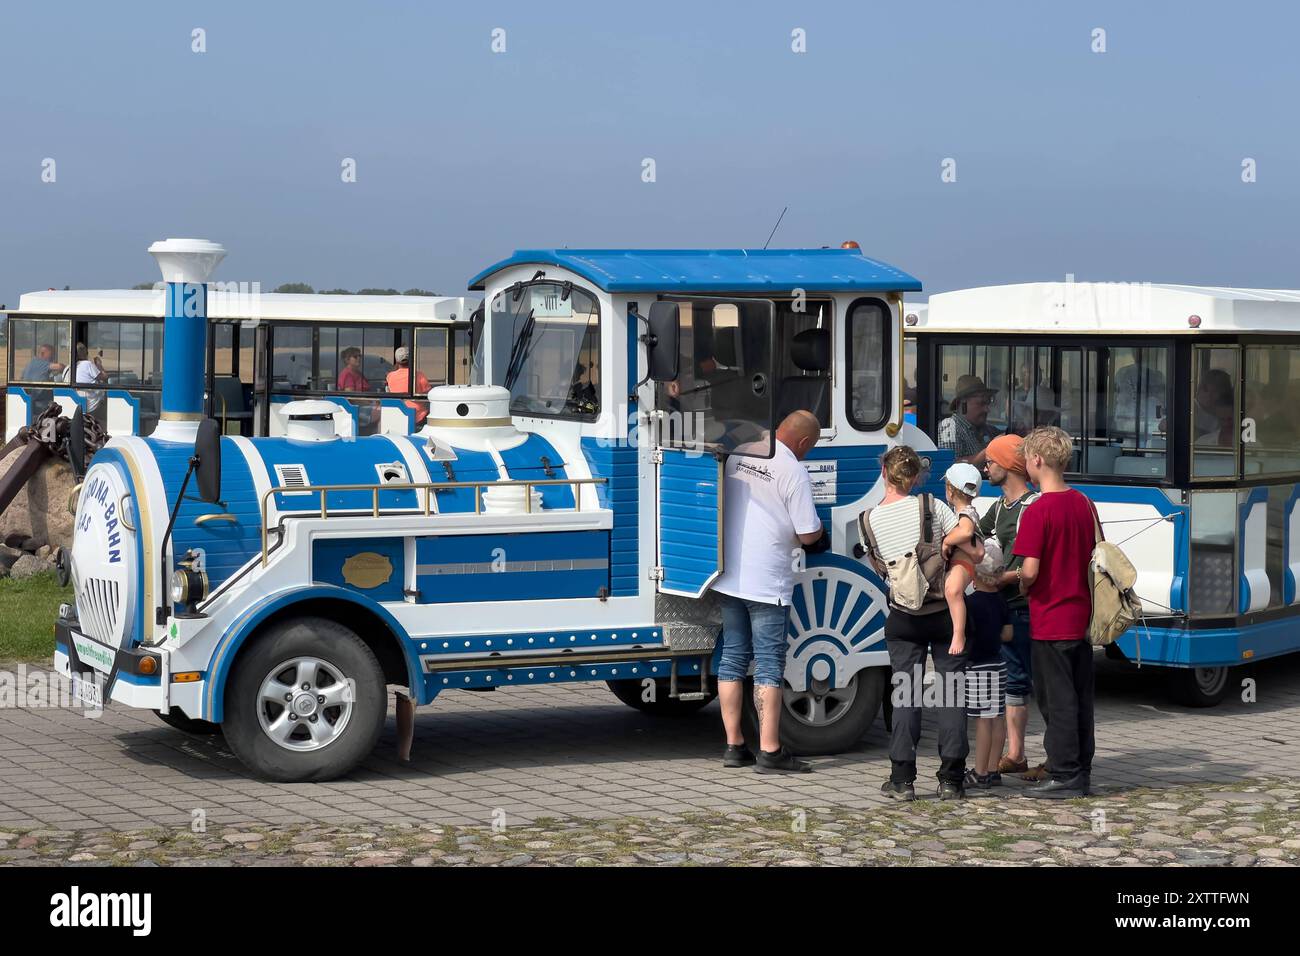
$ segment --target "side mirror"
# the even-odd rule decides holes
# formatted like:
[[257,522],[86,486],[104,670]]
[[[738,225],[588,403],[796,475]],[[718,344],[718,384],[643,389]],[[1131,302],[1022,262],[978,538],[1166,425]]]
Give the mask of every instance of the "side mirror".
[[85,475],[86,467],[86,447],[84,417],[83,408],[78,402],[70,423],[67,447],[69,460],[73,473],[74,481],[80,482]]
[[220,427],[216,419],[206,418],[199,423],[195,444],[195,455],[198,460],[196,471],[196,478],[200,496],[203,501],[209,503],[219,503],[221,483],[221,440]]
[[648,377],[655,382],[665,382],[677,380],[679,374],[680,344],[679,340],[680,332],[679,307],[676,302],[656,301],[650,307],[647,333],[644,337],[647,349],[647,359]]

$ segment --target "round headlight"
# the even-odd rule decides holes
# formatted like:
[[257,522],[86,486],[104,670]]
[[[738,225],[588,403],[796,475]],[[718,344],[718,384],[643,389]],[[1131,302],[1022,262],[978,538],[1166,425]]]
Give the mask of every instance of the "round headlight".
[[187,604],[192,605],[203,600],[208,595],[208,580],[206,572],[184,566],[173,573],[171,591],[174,604]]
[[179,604],[188,602],[189,580],[187,572],[183,569],[174,571],[171,582],[171,595],[173,603]]

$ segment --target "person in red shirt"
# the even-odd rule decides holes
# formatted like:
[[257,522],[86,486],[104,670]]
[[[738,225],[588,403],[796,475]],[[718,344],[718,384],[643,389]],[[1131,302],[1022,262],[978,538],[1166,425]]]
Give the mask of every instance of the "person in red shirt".
[[1044,740],[1049,778],[1024,791],[1030,797],[1066,799],[1088,795],[1090,786],[1091,764],[1095,752],[1093,650],[1087,635],[1091,609],[1089,566],[1099,528],[1094,507],[1087,497],[1067,484],[1063,476],[1074,452],[1070,436],[1058,427],[1039,427],[1025,437],[1023,448],[1029,478],[1042,493],[1024,510],[1014,544],[1014,554],[1021,556],[1020,589],[1028,598],[1035,695],[1046,724]]
[[361,372],[361,349],[354,347],[350,347],[343,350],[341,357],[345,364],[339,373],[337,381],[337,388],[342,391],[350,391],[367,392],[371,390],[371,385]]

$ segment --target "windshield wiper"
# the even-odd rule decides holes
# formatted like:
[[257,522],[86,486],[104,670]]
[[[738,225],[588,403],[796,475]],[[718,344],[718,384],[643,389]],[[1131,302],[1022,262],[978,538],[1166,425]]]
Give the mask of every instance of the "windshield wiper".
[[508,390],[512,390],[523,368],[528,351],[528,345],[535,327],[535,321],[534,310],[530,309],[524,325],[514,343],[508,364],[504,385]]

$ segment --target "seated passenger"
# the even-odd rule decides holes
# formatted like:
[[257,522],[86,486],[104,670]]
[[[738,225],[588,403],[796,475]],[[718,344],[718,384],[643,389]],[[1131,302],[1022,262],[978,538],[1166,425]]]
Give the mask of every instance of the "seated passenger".
[[985,464],[985,447],[998,433],[987,424],[992,397],[997,393],[996,389],[988,388],[978,376],[967,374],[958,379],[956,392],[951,403],[951,414],[939,422],[937,437],[938,448],[955,451],[955,461],[971,463],[980,468]]
[[[423,373],[417,370],[415,376],[415,388],[411,388],[410,350],[403,345],[394,352],[395,368],[386,375],[386,384],[388,392],[404,394],[413,390],[416,394],[427,396],[432,384]],[[426,420],[429,409],[428,402],[408,400],[404,403],[415,411],[415,429],[420,428]]]
[[342,391],[354,391],[367,392],[372,390],[369,381],[361,374],[361,349],[354,347],[349,347],[340,354],[345,364],[343,368],[339,373],[337,381],[337,388]]
[[43,381],[52,381],[54,376],[63,372],[65,366],[53,360],[56,353],[53,344],[44,343],[40,346],[36,354],[25,366],[19,380],[32,382]]

